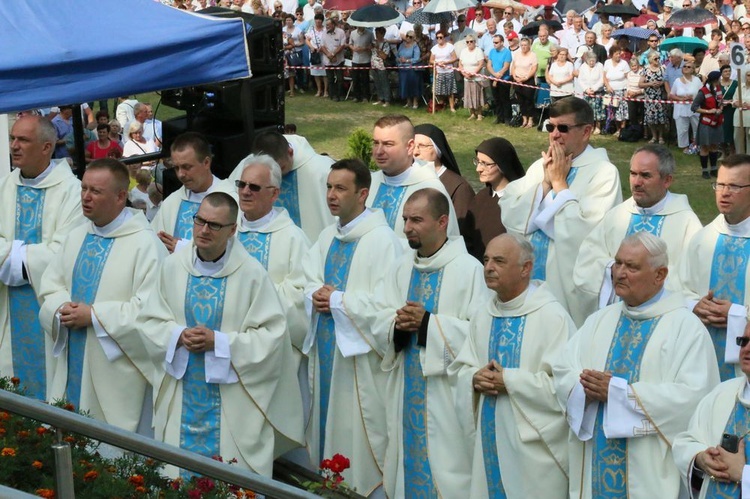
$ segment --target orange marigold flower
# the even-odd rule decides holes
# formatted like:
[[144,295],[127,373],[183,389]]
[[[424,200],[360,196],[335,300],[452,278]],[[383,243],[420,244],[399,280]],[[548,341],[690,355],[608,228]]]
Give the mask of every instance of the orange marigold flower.
[[15,457],[17,451],[13,448],[5,447],[0,452],[0,456],[4,456]]
[[2,412],[0,412],[0,420],[6,420],[10,419],[10,415],[8,412],[4,411]]
[[138,493],[145,494],[146,492],[146,491],[145,487],[141,486],[139,486],[135,488],[135,491]]
[[44,427],[38,427],[36,430],[37,434],[40,435],[44,435],[48,430]]
[[25,438],[29,437],[30,433],[29,432],[25,430],[22,430],[18,432],[17,435],[19,438]]
[[75,406],[73,404],[69,403],[68,403],[63,406],[63,409],[70,411],[74,411],[75,410]]
[[35,460],[32,464],[33,467],[38,470],[42,469],[43,465],[43,464],[41,461],[37,460]]
[[17,377],[11,377],[10,379],[11,383],[15,386],[18,386],[20,383],[20,379]]
[[75,438],[72,436],[65,436],[63,440],[68,443],[73,443],[75,442]]
[[128,482],[137,487],[140,486],[144,485],[145,481],[143,476],[141,475],[137,475],[137,474],[130,477],[129,476]]
[[50,499],[54,499],[55,497],[55,491],[52,489],[37,489],[35,492],[37,495],[43,498]]
[[4,436],[6,433],[6,429],[1,427],[0,428],[0,436]]
[[98,471],[93,470],[92,471],[88,471],[84,476],[83,480],[85,481],[83,482],[91,482],[97,479],[99,475]]

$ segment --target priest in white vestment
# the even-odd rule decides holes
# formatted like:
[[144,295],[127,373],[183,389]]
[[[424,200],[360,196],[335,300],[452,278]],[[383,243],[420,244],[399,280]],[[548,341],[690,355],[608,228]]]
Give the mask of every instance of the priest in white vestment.
[[456,406],[463,423],[466,436],[473,444],[471,491],[468,496],[476,499],[502,497],[513,499],[538,498],[566,498],[568,494],[568,426],[554,392],[552,377],[552,363],[565,346],[575,327],[569,315],[548,290],[545,283],[530,280],[533,263],[533,249],[528,241],[515,234],[503,234],[491,240],[485,251],[484,275],[486,284],[495,294],[471,318],[470,332],[454,363],[449,368],[449,375],[456,376]]
[[385,295],[390,303],[390,317],[379,324],[388,328],[388,348],[382,366],[389,374],[386,390],[388,437],[384,474],[385,493],[390,498],[435,497],[465,497],[471,478],[471,442],[465,438],[460,430],[459,416],[454,405],[454,393],[447,370],[460,351],[469,332],[469,319],[489,296],[479,262],[468,253],[461,237],[447,237],[451,201],[436,189],[427,188],[417,191],[408,198],[403,208],[404,232],[411,249],[387,273]]
[[[432,163],[424,164],[416,162],[413,156],[415,135],[413,125],[407,116],[400,115],[389,115],[381,118],[375,123],[373,134],[373,148],[372,155],[379,170],[372,175],[372,183],[367,202],[369,207],[382,209],[389,225],[399,237],[404,238],[404,222],[402,216],[403,207],[407,199],[415,192],[424,188],[433,188],[439,190],[450,200],[450,196],[437,175]],[[459,236],[458,220],[451,201],[448,236]],[[401,241],[406,249],[406,241]]]
[[594,149],[588,144],[594,128],[593,110],[585,101],[576,97],[566,97],[555,102],[550,108],[550,118],[548,124],[550,146],[540,159],[529,167],[524,177],[510,183],[499,200],[502,222],[507,231],[528,237],[534,248],[535,257],[532,278],[547,281],[550,289],[564,307],[571,313],[575,309],[577,291],[573,283],[573,270],[582,241],[602,219],[607,211],[623,201],[618,170],[609,160],[605,149]]
[[186,132],[175,138],[170,148],[172,163],[179,181],[183,184],[181,188],[169,195],[162,203],[151,223],[154,230],[169,252],[172,253],[176,250],[190,245],[193,231],[193,217],[197,212],[201,202],[210,192],[226,192],[236,199],[237,195],[233,184],[228,181],[220,180],[211,173],[211,154],[210,147],[204,136],[196,132]]
[[570,429],[569,444],[570,497],[597,499],[603,497],[628,497],[633,499],[676,498],[680,493],[680,477],[671,455],[671,446],[677,433],[685,430],[695,406],[719,381],[714,351],[705,328],[696,317],[685,308],[683,295],[664,290],[668,262],[666,242],[647,232],[638,232],[624,239],[615,257],[614,273],[615,291],[622,301],[592,314],[569,342],[553,366],[556,395],[564,408]]
[[694,236],[686,248],[680,272],[688,305],[707,327],[715,348],[722,381],[730,379],[741,374],[737,364],[739,360],[739,350],[734,339],[741,336],[746,324],[746,308],[750,301],[750,295],[747,291],[750,283],[750,186],[750,155],[738,154],[729,157],[721,162],[714,187],[717,208],[720,214]]
[[270,477],[274,458],[303,444],[302,407],[298,396],[299,386],[293,367],[292,350],[282,309],[273,283],[261,265],[234,239],[238,208],[233,198],[225,193],[213,192],[203,200],[194,220],[195,237],[192,245],[179,250],[165,260],[159,273],[157,286],[137,320],[157,372],[154,383],[154,422],[156,439],[208,457],[219,455],[226,461],[237,459],[236,465]]
[[10,152],[14,171],[0,179],[0,300],[0,376],[13,376],[18,377],[28,396],[46,401],[55,367],[51,341],[44,332],[38,320],[39,309],[38,294],[42,276],[49,263],[61,248],[63,240],[72,229],[85,221],[81,211],[80,182],[72,173],[66,161],[50,160],[55,149],[56,131],[48,120],[35,116],[27,116],[18,119],[13,126],[10,136]]
[[[241,164],[245,165],[240,178],[234,182],[238,191],[241,220],[236,237],[242,245],[268,272],[276,287],[285,315],[295,357],[295,371],[297,373],[303,360],[301,352],[302,344],[309,328],[309,318],[306,313],[303,291],[292,276],[299,276],[302,272],[301,267],[311,244],[302,229],[294,224],[286,209],[274,205],[279,196],[282,183],[281,167],[270,155],[249,155]],[[303,396],[309,393],[307,385],[307,365],[304,361],[303,368],[304,372],[300,372],[300,381]],[[309,409],[309,400],[305,400],[304,408]]]
[[[326,206],[326,182],[333,159],[317,153],[304,137],[297,135],[283,135],[275,131],[259,133],[253,140],[252,154],[268,154],[280,165],[282,173],[281,193],[275,203],[277,207],[286,209],[293,222],[304,231],[310,241],[316,241],[323,229],[336,221]],[[242,173],[243,159],[229,177],[230,182],[239,179]]]
[[[673,447],[674,459],[686,484],[701,484],[699,499],[715,497],[745,499],[750,491],[750,468],[747,464],[748,438],[750,431],[750,349],[750,328],[746,327],[744,334],[736,339],[735,343],[740,349],[740,360],[739,364],[743,374],[730,380],[724,381],[700,402],[691,419],[688,429],[676,437]],[[724,448],[725,435],[732,436],[737,448]]]
[[574,269],[573,280],[578,293],[578,303],[570,312],[578,325],[582,324],[591,313],[616,301],[612,279],[612,267],[615,254],[623,238],[638,231],[645,231],[663,239],[667,243],[669,260],[669,276],[665,285],[667,290],[681,292],[683,287],[679,277],[679,264],[686,248],[692,237],[702,226],[689,204],[687,196],[669,192],[673,179],[675,160],[669,149],[662,145],[648,144],[637,149],[631,158],[629,180],[632,197],[607,212],[603,219],[583,240]]
[[307,429],[308,448],[312,462],[317,463],[340,452],[351,460],[351,467],[343,475],[347,483],[363,495],[382,494],[382,473],[386,444],[385,403],[384,393],[387,377],[380,367],[386,345],[386,336],[377,334],[381,319],[375,304],[383,301],[384,297],[375,294],[378,285],[401,252],[400,241],[388,226],[382,211],[365,208],[370,180],[370,171],[360,160],[348,159],[334,163],[329,174],[327,202],[332,214],[338,217],[338,222],[324,230],[304,260],[305,292],[311,317],[309,333],[303,345],[303,353],[308,356],[312,406],[312,413]]
[[126,166],[113,159],[100,159],[88,165],[81,184],[82,212],[89,222],[79,226],[68,235],[61,250],[43,276],[40,292],[40,322],[54,341],[54,352],[57,364],[48,400],[64,399],[78,410],[88,411],[92,417],[128,430],[151,434],[151,398],[149,393],[153,370],[149,368],[148,355],[139,332],[132,327],[140,310],[156,284],[159,266],[168,253],[149,225],[142,211],[124,207],[128,198],[129,174]]

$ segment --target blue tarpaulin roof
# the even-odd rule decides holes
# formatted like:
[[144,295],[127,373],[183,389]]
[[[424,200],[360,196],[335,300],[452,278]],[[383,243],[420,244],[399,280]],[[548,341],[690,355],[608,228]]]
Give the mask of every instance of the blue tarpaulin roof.
[[0,112],[21,110],[88,101],[251,76],[246,34],[251,28],[240,19],[217,18],[181,11],[151,0],[123,0],[113,1],[91,0],[0,0]]

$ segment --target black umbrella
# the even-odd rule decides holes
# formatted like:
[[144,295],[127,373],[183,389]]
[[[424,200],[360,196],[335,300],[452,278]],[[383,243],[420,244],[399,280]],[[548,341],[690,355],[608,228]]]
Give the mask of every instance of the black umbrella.
[[447,12],[434,13],[424,12],[424,7],[415,11],[405,19],[412,24],[420,24],[424,25],[429,24],[438,24],[444,22],[452,22],[453,18],[451,13]]
[[537,36],[540,26],[544,24],[548,26],[551,33],[562,29],[562,25],[560,22],[552,20],[546,20],[544,21],[536,21],[528,23],[527,25],[521,28],[519,34],[524,36],[531,37]]
[[690,27],[701,27],[717,21],[716,16],[705,9],[701,8],[686,8],[674,13],[670,17],[666,23],[667,27],[682,29]]
[[594,6],[594,2],[591,0],[559,0],[556,5],[556,9],[560,12],[564,13],[570,10],[573,10],[578,13],[582,13],[587,10]]
[[382,5],[374,4],[358,9],[351,15],[347,21],[349,25],[357,27],[383,27],[392,25],[400,22],[404,19],[403,15],[391,7],[386,5]]
[[595,13],[602,15],[602,14],[616,16],[620,17],[625,16],[636,16],[640,15],[640,11],[632,5],[610,4],[612,5],[606,5],[598,9]]

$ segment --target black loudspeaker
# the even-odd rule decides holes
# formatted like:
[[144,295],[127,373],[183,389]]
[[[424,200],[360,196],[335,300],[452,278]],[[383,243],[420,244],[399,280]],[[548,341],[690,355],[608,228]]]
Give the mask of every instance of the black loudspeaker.
[[163,122],[163,133],[164,149],[168,149],[176,136],[186,131],[196,131],[205,135],[212,147],[213,157],[212,169],[219,178],[227,178],[239,161],[249,154],[252,141],[257,131],[269,129],[283,131],[285,119],[284,109],[283,46],[281,21],[268,17],[256,16],[221,8],[212,7],[199,12],[217,17],[242,18],[251,27],[247,36],[251,64],[252,78],[228,81],[162,91],[162,101],[164,105],[185,111],[187,115]]

